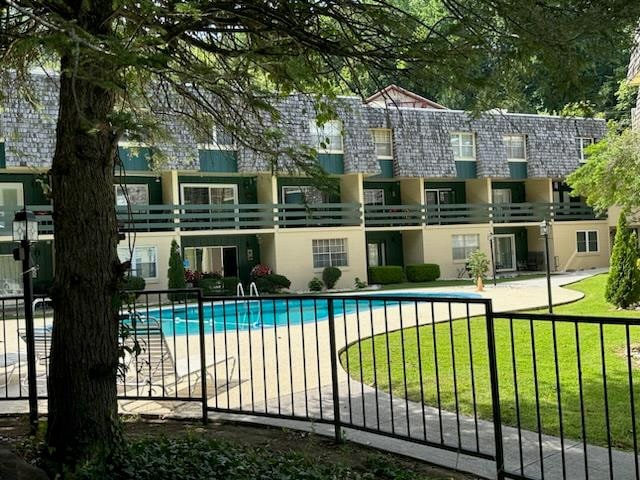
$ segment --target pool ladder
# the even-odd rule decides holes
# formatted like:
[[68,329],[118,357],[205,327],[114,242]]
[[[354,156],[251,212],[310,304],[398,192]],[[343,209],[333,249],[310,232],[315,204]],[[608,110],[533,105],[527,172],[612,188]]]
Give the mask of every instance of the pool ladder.
[[[255,282],[251,282],[249,286],[249,296],[251,297],[255,296],[256,298],[260,296]],[[246,297],[245,292],[242,283],[238,282],[236,289],[236,297]],[[258,319],[254,322],[253,326],[255,327],[260,326],[262,315],[261,308],[261,304],[259,301],[258,306],[259,306]],[[249,313],[243,313],[243,323],[246,322],[247,317]],[[251,307],[249,302],[247,304],[247,308],[249,312]]]
[[[255,282],[251,282],[249,288],[249,296],[251,297],[256,296],[254,297],[258,297],[260,296]],[[245,292],[243,286],[241,282],[238,282],[236,289],[236,296],[239,297],[246,297]]]

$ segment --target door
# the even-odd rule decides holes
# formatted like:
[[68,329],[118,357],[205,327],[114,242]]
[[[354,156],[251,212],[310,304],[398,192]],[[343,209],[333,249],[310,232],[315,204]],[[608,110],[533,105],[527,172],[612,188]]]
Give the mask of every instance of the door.
[[222,273],[223,277],[239,277],[238,268],[238,264],[237,249],[234,245],[230,247],[223,247],[222,250]]
[[494,254],[496,265],[496,272],[512,271],[516,270],[515,234],[500,234],[498,235],[494,235]]
[[382,266],[386,265],[385,246],[385,242],[368,242],[367,245],[367,261],[369,267],[376,266]]

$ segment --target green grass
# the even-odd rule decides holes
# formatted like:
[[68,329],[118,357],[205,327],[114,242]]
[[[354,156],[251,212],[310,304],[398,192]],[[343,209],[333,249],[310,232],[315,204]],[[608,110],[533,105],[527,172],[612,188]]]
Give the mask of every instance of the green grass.
[[[414,328],[366,339],[350,347],[342,356],[342,362],[346,369],[347,356],[352,377],[403,397],[437,406],[437,389],[439,385],[441,406],[446,410],[455,411],[454,388],[457,388],[459,407],[464,414],[473,414],[472,364],[478,417],[489,419],[492,414],[486,338],[486,323],[483,317]],[[513,340],[518,386],[521,427],[537,431],[536,403],[532,355],[532,329],[534,338],[542,432],[555,435],[559,434],[559,422],[552,324],[548,322],[513,321]],[[630,414],[630,394],[625,346],[625,326],[604,326],[604,347],[612,445],[621,448],[633,448]],[[582,376],[586,437],[590,443],[607,445],[599,325],[580,324],[578,331]],[[576,332],[573,324],[557,322],[556,339],[564,435],[576,439],[582,438],[579,388],[576,347]],[[516,425],[517,421],[511,347],[510,321],[499,319],[494,323],[503,424]],[[556,308],[556,313],[568,314],[638,318],[640,324],[640,313],[631,311],[617,311],[603,300],[606,275],[600,275],[582,281],[569,287],[585,293],[585,299]],[[636,411],[640,412],[640,365],[636,364],[633,369],[636,379],[634,389]],[[640,325],[630,327],[632,344],[640,344]],[[438,375],[436,380],[434,362],[434,333],[437,353]],[[455,354],[456,384],[454,384],[452,355]],[[376,371],[372,368],[375,350]],[[360,378],[360,355],[363,374]],[[390,352],[387,358],[387,336]],[[471,342],[472,356],[468,350]]]

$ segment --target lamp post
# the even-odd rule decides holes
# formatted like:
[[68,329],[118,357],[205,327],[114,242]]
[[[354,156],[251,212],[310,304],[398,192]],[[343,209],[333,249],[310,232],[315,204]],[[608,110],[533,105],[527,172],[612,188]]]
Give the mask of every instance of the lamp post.
[[494,247],[493,245],[494,235],[491,231],[488,235],[488,237],[490,248],[491,258],[492,272],[492,276],[494,288],[497,284],[496,277],[496,270],[494,254]]
[[540,224],[540,235],[544,238],[545,246],[545,255],[546,277],[547,282],[548,302],[548,310],[550,314],[553,314],[553,305],[552,301],[551,280],[550,258],[549,247],[549,238],[551,231],[551,226],[548,220],[544,219]]
[[19,247],[13,250],[15,260],[22,261],[22,271],[25,318],[27,353],[28,386],[29,404],[29,416],[31,427],[34,431],[37,427],[38,417],[36,372],[34,334],[33,307],[33,285],[32,281],[33,267],[31,263],[31,243],[38,240],[38,225],[35,215],[31,212],[24,209],[15,213],[13,224],[13,241],[19,243]]

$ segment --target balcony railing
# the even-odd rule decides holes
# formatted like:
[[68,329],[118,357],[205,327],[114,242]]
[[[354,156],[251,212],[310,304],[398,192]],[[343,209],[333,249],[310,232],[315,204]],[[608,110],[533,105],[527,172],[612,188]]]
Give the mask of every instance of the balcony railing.
[[532,223],[539,222],[545,219],[553,219],[559,221],[606,219],[606,215],[597,216],[589,206],[583,203],[540,203],[476,204],[411,205],[365,205],[365,226],[372,227],[472,224],[495,223]]
[[326,203],[322,204],[277,204],[273,206],[277,212],[277,226],[288,228],[295,227],[319,227],[352,226],[360,225],[362,221],[360,210],[360,205],[356,203]]
[[400,226],[418,226],[422,225],[424,216],[424,208],[420,205],[365,205],[364,209],[366,226],[375,227]]
[[[157,232],[177,230],[184,231],[213,230],[246,230],[253,229],[331,227],[362,225],[360,205],[356,203],[303,204],[235,204],[201,205],[134,205],[129,208],[118,206],[116,210],[120,230],[126,232]],[[558,221],[571,221],[604,219],[607,215],[598,215],[586,204],[574,202],[567,203],[456,204],[442,205],[364,205],[365,226],[370,227],[416,227],[436,225],[455,225],[493,223],[534,223],[546,218]],[[53,234],[52,205],[28,206],[37,215],[40,235]],[[0,236],[10,236],[16,207],[0,207]]]

